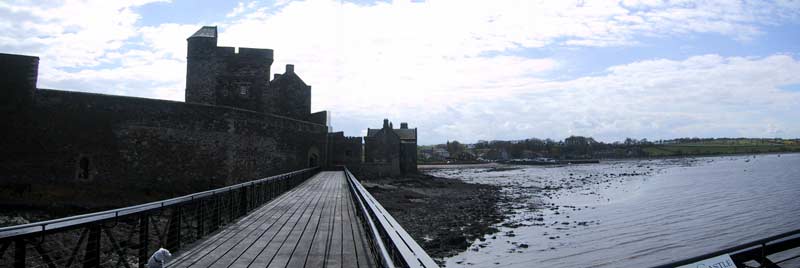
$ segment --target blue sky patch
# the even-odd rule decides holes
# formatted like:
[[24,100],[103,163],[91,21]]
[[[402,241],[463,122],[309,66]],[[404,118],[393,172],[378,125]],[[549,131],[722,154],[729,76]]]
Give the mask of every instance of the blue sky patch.
[[788,85],[784,85],[779,87],[781,90],[793,92],[800,92],[800,84],[790,84]]

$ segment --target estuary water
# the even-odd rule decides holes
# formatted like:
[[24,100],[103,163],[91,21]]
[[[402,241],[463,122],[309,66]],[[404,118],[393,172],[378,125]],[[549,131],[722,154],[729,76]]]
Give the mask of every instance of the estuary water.
[[510,218],[498,226],[499,232],[475,241],[467,251],[446,259],[446,267],[649,267],[706,253],[800,228],[800,154],[731,156],[652,160],[606,161],[597,164],[550,167],[529,166],[436,169],[425,171],[431,175],[460,179],[469,182],[499,185],[511,201],[502,205],[510,214]]

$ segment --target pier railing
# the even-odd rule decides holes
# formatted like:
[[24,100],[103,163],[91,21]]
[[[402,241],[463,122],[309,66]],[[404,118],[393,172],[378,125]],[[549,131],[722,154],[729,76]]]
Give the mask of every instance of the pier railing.
[[357,215],[362,219],[362,223],[370,238],[370,245],[377,263],[382,267],[409,267],[430,268],[439,266],[432,259],[413,239],[400,225],[366,189],[362,186],[353,174],[344,166],[344,170],[354,202],[357,207]]
[[28,224],[0,228],[0,267],[101,267],[145,267],[150,254],[163,247],[175,253],[183,247],[200,239],[243,216],[318,173],[318,168],[309,168],[235,185],[155,202],[117,209]]
[[[800,256],[797,250],[793,251],[794,255],[788,257],[784,256],[779,259],[774,259],[771,255],[788,251],[794,249],[800,248],[800,229],[762,239],[724,249],[694,257],[654,267],[655,268],[668,268],[677,267],[698,262],[720,256],[728,255],[733,263],[738,267],[767,267],[771,268],[778,267],[786,267],[780,265],[789,261],[800,258]],[[715,267],[710,264],[706,267]],[[721,267],[733,267],[731,266],[718,266]]]

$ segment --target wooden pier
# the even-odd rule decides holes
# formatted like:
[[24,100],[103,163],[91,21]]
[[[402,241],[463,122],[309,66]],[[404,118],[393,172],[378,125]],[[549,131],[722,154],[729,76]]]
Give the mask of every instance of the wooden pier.
[[170,267],[375,267],[374,258],[369,249],[368,238],[356,213],[354,203],[344,173],[340,171],[327,171],[319,173],[293,189],[218,232],[198,242],[168,263]]

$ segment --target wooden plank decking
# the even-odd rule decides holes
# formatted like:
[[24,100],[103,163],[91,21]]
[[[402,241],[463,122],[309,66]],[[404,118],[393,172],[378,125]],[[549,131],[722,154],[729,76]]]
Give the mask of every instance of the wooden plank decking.
[[215,234],[201,241],[185,251],[168,263],[169,267],[376,267],[368,247],[366,233],[355,213],[355,209],[343,171],[329,171],[319,173],[305,182]]

